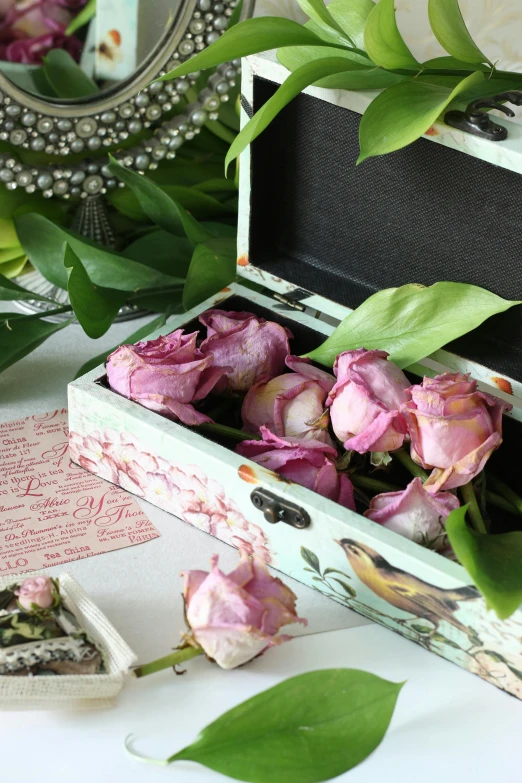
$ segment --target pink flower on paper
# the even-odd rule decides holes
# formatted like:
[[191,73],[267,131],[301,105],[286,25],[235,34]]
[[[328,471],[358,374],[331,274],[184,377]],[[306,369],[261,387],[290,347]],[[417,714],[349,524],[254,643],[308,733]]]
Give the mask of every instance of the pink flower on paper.
[[69,52],[74,59],[79,60],[82,48],[82,42],[74,36],[66,36],[65,31],[75,12],[84,5],[85,0],[19,0],[15,2],[8,0],[0,0],[0,59],[30,64],[40,64],[47,53],[52,49],[60,48]]
[[319,441],[289,438],[282,439],[272,433],[265,427],[261,427],[263,440],[244,441],[236,447],[236,452],[272,471],[354,511],[353,487],[347,475],[337,472],[336,465],[337,451],[332,447]]
[[296,595],[279,579],[271,576],[263,562],[257,558],[249,558],[246,551],[242,551],[239,566],[227,576],[218,567],[218,556],[212,557],[212,569],[210,573],[196,570],[184,572],[184,595],[187,620],[193,642],[202,648],[209,658],[225,669],[232,669],[244,664],[273,647],[291,639],[288,635],[276,635],[284,625],[298,622],[307,625],[307,620],[298,617],[295,609]]
[[503,413],[512,409],[512,405],[504,402],[497,397],[477,391],[477,382],[468,375],[446,373],[433,379],[426,377],[421,385],[412,386],[407,393],[411,400],[401,406],[401,412],[405,416],[412,442],[411,456],[416,462],[433,471],[424,486],[432,495],[443,489],[453,489],[468,483],[480,473],[491,455],[502,443],[502,421]]
[[442,552],[447,548],[447,540],[445,534],[445,521],[450,513],[461,505],[456,496],[448,492],[440,492],[434,495],[428,493],[424,488],[420,478],[414,478],[405,490],[396,492],[391,492],[378,495],[372,499],[369,509],[364,514],[367,518],[415,542]]
[[15,592],[19,603],[22,608],[28,611],[32,611],[36,608],[41,609],[47,609],[53,606],[55,599],[55,589],[52,581],[49,577],[43,576],[26,579]]
[[188,425],[195,425],[213,421],[209,417],[197,411],[191,403],[203,400],[216,385],[229,368],[213,366],[213,356],[204,356],[196,346],[197,332],[187,336],[181,329],[152,341],[122,346],[109,356],[107,362],[107,375],[110,386],[113,390],[143,406],[175,420],[179,420]]
[[334,369],[337,381],[327,400],[334,432],[347,450],[353,450],[359,453],[392,451],[401,447],[407,432],[403,416],[399,411],[400,405],[407,401],[406,389],[411,385],[403,372],[395,365],[387,360],[388,354],[383,351],[361,349],[341,353],[336,359]]
[[325,401],[335,382],[334,377],[312,365],[309,360],[289,355],[286,359],[286,366],[294,371],[274,378],[262,378],[251,387],[245,398],[242,409],[242,416],[245,430],[252,433],[258,433],[263,425],[280,437],[287,437],[319,440],[333,446],[328,430],[329,416],[325,408]]
[[223,487],[217,482],[209,478],[199,467],[192,465],[180,467],[171,464],[166,460],[141,449],[138,443],[129,435],[108,429],[103,432],[93,432],[88,436],[82,436],[74,432],[70,432],[70,451],[71,459],[86,469],[120,486],[127,491],[147,500],[204,531],[238,548],[242,548],[249,554],[255,554],[269,564],[272,560],[266,537],[260,527],[248,521],[234,502],[227,498]]
[[201,345],[202,355],[213,357],[214,366],[224,368],[227,377],[222,379],[216,387],[217,392],[229,391],[242,392],[248,391],[254,382],[264,376],[271,378],[283,372],[285,360],[290,353],[289,340],[293,336],[289,330],[276,323],[259,318],[251,313],[228,312],[220,310],[208,310],[199,319],[207,328],[207,338]]

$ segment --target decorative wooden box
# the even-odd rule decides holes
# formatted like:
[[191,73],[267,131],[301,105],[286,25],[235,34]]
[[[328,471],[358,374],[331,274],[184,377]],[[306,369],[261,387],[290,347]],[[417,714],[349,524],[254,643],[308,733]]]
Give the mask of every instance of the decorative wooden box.
[[[155,336],[183,327],[190,331],[198,328],[197,315],[212,307],[252,311],[289,326],[296,337],[291,349],[298,355],[319,345],[349,311],[377,289],[412,282],[431,284],[441,279],[476,283],[510,299],[522,298],[522,267],[519,260],[519,212],[522,194],[522,126],[509,123],[510,139],[497,145],[439,124],[410,148],[356,167],[359,115],[372,96],[313,88],[293,102],[242,158],[238,274],[265,287],[263,294],[236,283],[185,315],[176,316]],[[462,567],[296,484],[289,483],[208,437],[165,419],[108,390],[103,365],[68,387],[72,458],[107,479],[117,473],[120,486],[234,546],[243,546],[275,567],[522,699],[522,610],[501,623],[474,588]],[[470,372],[489,391],[514,404],[506,423],[504,447],[493,458],[497,470],[516,488],[522,437],[522,317],[517,307],[421,362],[429,370]],[[270,97],[286,75],[285,69],[265,56],[247,59],[243,73],[243,119]],[[304,510],[311,524],[301,529],[289,523],[269,524],[251,496],[260,489]],[[148,476],[139,486],[129,475],[135,460]],[[338,543],[349,539],[345,552]]]

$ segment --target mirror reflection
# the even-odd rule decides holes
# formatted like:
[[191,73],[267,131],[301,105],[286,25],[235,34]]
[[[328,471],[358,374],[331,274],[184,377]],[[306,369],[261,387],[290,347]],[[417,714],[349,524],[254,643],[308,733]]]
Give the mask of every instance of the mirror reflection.
[[15,84],[30,93],[56,100],[82,98],[97,94],[132,76],[155,50],[175,21],[184,0],[0,0],[0,70]]

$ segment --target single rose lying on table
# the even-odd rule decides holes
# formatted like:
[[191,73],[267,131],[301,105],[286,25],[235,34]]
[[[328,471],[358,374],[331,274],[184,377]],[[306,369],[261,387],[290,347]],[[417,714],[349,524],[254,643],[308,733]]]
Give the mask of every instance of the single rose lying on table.
[[185,615],[189,630],[182,634],[182,643],[175,652],[166,657],[135,669],[136,676],[142,677],[176,665],[196,656],[203,654],[224,669],[233,669],[246,663],[273,647],[290,640],[291,636],[277,634],[282,626],[294,623],[308,624],[306,620],[298,617],[295,607],[296,595],[278,578],[271,576],[266,566],[259,558],[249,556],[241,549],[239,565],[227,576],[218,567],[218,556],[212,557],[212,568],[210,572],[194,570],[184,572],[184,589]]

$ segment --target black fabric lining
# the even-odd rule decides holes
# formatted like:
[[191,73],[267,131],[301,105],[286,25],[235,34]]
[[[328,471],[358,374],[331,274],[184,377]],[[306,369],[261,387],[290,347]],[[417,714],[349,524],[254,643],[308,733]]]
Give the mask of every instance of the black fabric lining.
[[[353,308],[378,289],[416,282],[429,285],[441,279],[478,284],[508,299],[522,299],[522,176],[423,139],[389,156],[371,159],[357,167],[359,115],[303,94],[291,103],[252,146],[252,172],[250,262],[300,286]],[[518,307],[491,319],[473,333],[447,347],[454,352],[522,381],[522,307]],[[256,77],[254,84],[254,107],[256,111],[273,95],[278,85]]]

